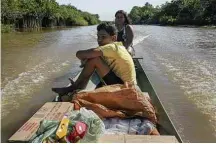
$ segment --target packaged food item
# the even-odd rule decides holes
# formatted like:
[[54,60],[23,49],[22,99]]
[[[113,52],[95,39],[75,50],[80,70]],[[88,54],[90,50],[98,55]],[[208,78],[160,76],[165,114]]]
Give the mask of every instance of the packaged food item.
[[69,121],[68,115],[64,115],[64,116],[61,121],[59,126],[56,132],[56,136],[58,140],[59,138],[59,140],[66,136],[67,134],[68,127],[69,123],[70,119]]
[[86,133],[88,129],[87,123],[86,125],[84,122],[77,122],[74,127],[71,133],[67,136],[67,140],[70,142],[74,143],[83,138]]

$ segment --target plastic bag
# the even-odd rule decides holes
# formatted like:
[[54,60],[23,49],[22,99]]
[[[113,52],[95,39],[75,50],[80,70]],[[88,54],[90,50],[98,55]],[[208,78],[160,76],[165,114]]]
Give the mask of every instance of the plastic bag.
[[80,111],[72,111],[70,114],[70,121],[76,123],[77,121],[81,121],[87,124],[88,126],[88,130],[84,137],[77,142],[84,143],[92,143],[97,142],[97,141],[101,134],[103,134],[105,130],[105,127],[103,121],[92,111],[85,108],[81,108]]
[[[84,108],[79,109],[81,110],[72,111],[68,113],[67,114],[70,121],[69,122],[67,133],[67,135],[71,133],[73,129],[73,126],[78,122],[83,122],[88,125],[88,129],[83,138],[78,141],[78,142],[83,143],[92,143],[97,142],[97,141],[100,136],[100,135],[104,133],[105,127],[102,120],[92,111]],[[40,126],[35,135],[31,138],[30,142],[37,143],[41,143],[48,139],[49,141],[47,142],[56,142],[56,131],[60,123],[60,121],[44,120],[42,120]]]
[[155,129],[156,128],[154,124],[150,121],[148,119],[142,118],[123,119],[118,118],[110,118],[103,120],[103,121],[105,125],[105,134],[122,134],[139,135],[149,135],[151,131]]
[[46,138],[51,137],[49,138],[55,137],[55,133],[58,127],[59,123],[59,121],[48,120],[44,120],[40,122],[40,126],[37,131],[35,135],[33,135],[29,142],[36,143],[42,143]]

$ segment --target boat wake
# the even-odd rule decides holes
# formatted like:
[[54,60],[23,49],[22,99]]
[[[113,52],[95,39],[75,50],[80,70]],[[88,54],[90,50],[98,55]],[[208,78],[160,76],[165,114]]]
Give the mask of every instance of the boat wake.
[[208,115],[209,119],[209,121],[212,125],[214,127],[215,133],[214,135],[216,136],[216,115],[215,110],[216,112],[216,105],[215,107],[216,101],[216,73],[214,67],[209,62],[204,60],[200,60],[199,58],[191,56],[191,59],[186,60],[188,59],[179,58],[179,60],[172,60],[168,59],[156,54],[156,58],[160,61],[162,65],[166,67],[167,72],[171,75],[172,75],[174,81],[179,84],[181,89],[183,90],[185,95],[200,109],[203,114]]
[[2,107],[1,111],[2,111],[1,119],[3,118],[15,109],[18,109],[21,104],[31,98],[31,97],[37,90],[42,89],[44,84],[46,84],[46,83],[52,75],[59,72],[66,67],[70,65],[70,61],[66,61],[61,63],[62,64],[55,63],[50,59],[46,59],[48,60],[45,60],[28,71],[19,74],[17,78],[13,80],[7,82],[7,83],[3,88],[1,92],[2,98],[2,102],[1,100]]
[[134,46],[138,44],[150,36],[151,35],[147,35],[145,36],[140,36],[134,39],[133,43],[133,47]]

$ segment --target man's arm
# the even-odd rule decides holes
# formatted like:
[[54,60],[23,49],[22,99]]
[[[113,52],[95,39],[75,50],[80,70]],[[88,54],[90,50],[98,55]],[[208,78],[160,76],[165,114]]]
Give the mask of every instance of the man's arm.
[[76,53],[76,57],[80,59],[81,60],[82,60],[98,57],[103,55],[103,54],[101,50],[97,48],[93,48],[91,49],[85,50],[81,50]]

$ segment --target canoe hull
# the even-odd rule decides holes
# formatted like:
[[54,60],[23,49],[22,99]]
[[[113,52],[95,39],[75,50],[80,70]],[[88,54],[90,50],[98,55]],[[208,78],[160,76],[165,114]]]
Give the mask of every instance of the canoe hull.
[[[157,128],[161,135],[171,135],[176,137],[179,142],[182,142],[182,140],[178,133],[169,117],[164,108],[158,96],[148,78],[141,65],[139,61],[140,58],[135,58],[134,61],[136,72],[137,83],[142,92],[148,92],[149,95],[155,108],[156,108],[157,114],[159,121],[157,127]],[[100,82],[100,79],[97,73],[95,71],[91,77],[85,89],[85,91],[90,91],[95,89],[97,84]],[[79,74],[73,79],[74,81],[78,78]]]
[[136,67],[136,71],[137,81],[138,85],[143,92],[148,92],[149,95],[155,108],[156,108],[157,114],[159,121],[158,125],[157,127],[161,135],[173,135],[177,138],[179,142],[182,142],[182,140],[178,133],[169,117],[164,108],[158,96],[149,80],[149,79],[143,69],[138,59],[134,59],[134,62]]

